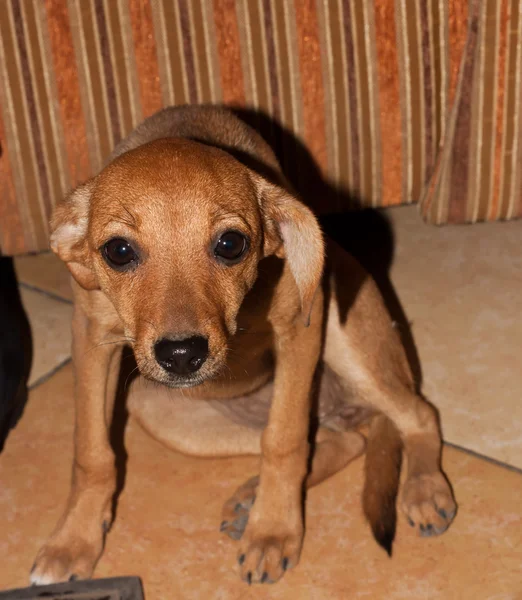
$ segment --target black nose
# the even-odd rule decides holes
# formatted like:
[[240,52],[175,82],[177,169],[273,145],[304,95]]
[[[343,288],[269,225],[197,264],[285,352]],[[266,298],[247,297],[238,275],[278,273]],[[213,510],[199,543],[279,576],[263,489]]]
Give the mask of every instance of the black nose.
[[208,355],[208,340],[200,336],[195,336],[176,341],[167,339],[162,339],[157,342],[154,347],[155,354],[157,361],[163,368],[171,373],[182,375],[187,375],[198,371],[205,361]]

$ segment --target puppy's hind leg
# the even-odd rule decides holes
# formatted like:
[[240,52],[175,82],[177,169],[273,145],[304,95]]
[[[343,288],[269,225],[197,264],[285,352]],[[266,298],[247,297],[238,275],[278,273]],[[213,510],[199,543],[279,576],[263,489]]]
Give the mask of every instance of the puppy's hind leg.
[[[317,434],[316,443],[309,472],[305,480],[305,488],[310,488],[327,479],[342,469],[364,452],[365,444],[364,437],[355,431],[337,432],[321,427]],[[236,490],[234,494],[224,505],[222,515],[221,531],[236,540],[240,539],[247,524],[249,512],[255,501],[259,477],[257,476],[250,479]]]
[[[221,457],[247,455],[259,455],[261,451],[261,443],[262,429],[250,427],[233,421],[225,416],[209,403],[202,400],[192,400],[176,394],[166,388],[150,388],[146,382],[138,379],[131,387],[128,403],[130,413],[153,437],[169,448],[192,456],[205,457]],[[245,483],[224,506],[221,529],[235,539],[239,539],[247,523],[249,511],[253,504],[259,478],[256,476]]]
[[[451,488],[441,469],[441,435],[435,409],[417,393],[400,338],[392,324],[374,282],[368,277],[361,287],[343,323],[335,296],[330,304],[324,356],[326,364],[341,377],[359,398],[360,403],[379,413],[373,438],[369,439],[367,461],[367,489],[369,480],[381,481],[380,473],[398,469],[394,464],[397,444],[403,448],[407,461],[407,475],[402,494],[402,508],[412,526],[417,526],[421,535],[435,535],[445,531],[455,515],[456,507]],[[395,489],[391,490],[380,489],[378,495],[382,510],[388,513],[395,512],[395,496],[398,477],[388,479]],[[389,553],[394,532],[390,530],[375,536]],[[395,515],[388,514],[381,523],[371,522],[374,533],[385,523],[395,524]],[[391,422],[389,427],[382,421],[385,417]],[[365,498],[376,497],[373,493],[365,494]],[[376,465],[372,472],[371,464]],[[372,509],[374,515],[379,513]]]
[[[166,388],[148,387],[147,383],[139,379],[131,385],[128,403],[130,413],[153,437],[171,449],[187,454],[200,457],[221,457],[260,454],[262,430],[232,421],[205,401],[180,397]],[[317,435],[315,449],[309,473],[305,482],[307,488],[317,485],[343,468],[352,460],[363,453],[365,445],[363,436],[353,431],[338,433],[325,428],[320,428]],[[246,526],[250,509],[254,503],[259,479],[256,475],[239,487],[223,508],[221,530],[234,539],[240,539]]]

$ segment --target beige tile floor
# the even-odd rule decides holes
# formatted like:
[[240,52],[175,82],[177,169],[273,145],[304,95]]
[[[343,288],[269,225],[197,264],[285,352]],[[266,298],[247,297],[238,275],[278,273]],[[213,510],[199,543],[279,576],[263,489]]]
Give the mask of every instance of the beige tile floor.
[[391,277],[411,323],[424,374],[424,392],[440,410],[445,438],[454,443],[522,469],[522,228],[522,221],[436,228],[421,224],[415,207],[395,209],[389,213],[396,233],[395,260],[391,270]]
[[70,359],[71,349],[71,329],[70,325],[72,314],[72,305],[68,302],[51,297],[36,290],[21,287],[21,293],[22,301],[29,319],[34,340],[34,354],[29,381],[29,385],[33,386],[46,377],[66,361]]
[[[396,233],[396,255],[391,275],[412,325],[423,367],[425,392],[440,409],[446,439],[487,458],[446,446],[443,464],[454,486],[460,509],[453,527],[439,539],[419,539],[401,518],[392,560],[373,543],[362,517],[359,500],[362,481],[361,460],[310,492],[307,515],[307,536],[300,566],[276,586],[247,588],[238,579],[234,568],[235,544],[218,533],[220,507],[236,486],[257,471],[256,459],[198,460],[165,450],[130,419],[124,436],[128,457],[126,484],[119,500],[118,515],[96,573],[97,577],[137,574],[143,579],[148,600],[181,598],[208,599],[272,598],[276,599],[413,598],[522,600],[522,473],[515,467],[522,467],[521,380],[517,350],[522,346],[522,324],[517,297],[522,275],[522,255],[519,250],[522,222],[483,226],[440,229],[424,226],[413,208],[399,208],[390,213]],[[36,552],[62,511],[69,483],[73,425],[72,372],[70,363],[55,371],[66,357],[69,344],[70,292],[65,269],[48,254],[18,259],[17,266],[24,300],[32,323],[36,358],[31,380],[36,381],[25,414],[0,455],[0,589],[23,586]]]

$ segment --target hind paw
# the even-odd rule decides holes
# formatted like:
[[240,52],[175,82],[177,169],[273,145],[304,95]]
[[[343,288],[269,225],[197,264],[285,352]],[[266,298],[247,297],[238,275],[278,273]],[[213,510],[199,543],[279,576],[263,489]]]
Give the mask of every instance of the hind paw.
[[256,493],[259,480],[257,476],[252,478],[238,488],[233,496],[225,503],[222,513],[222,519],[220,531],[226,534],[234,540],[240,540],[248,522],[249,513],[255,501]]
[[421,536],[426,537],[440,535],[448,528],[455,516],[457,508],[450,486],[442,472],[431,474],[425,474],[411,477],[406,481],[402,495],[402,509],[408,520],[410,526],[415,527]]

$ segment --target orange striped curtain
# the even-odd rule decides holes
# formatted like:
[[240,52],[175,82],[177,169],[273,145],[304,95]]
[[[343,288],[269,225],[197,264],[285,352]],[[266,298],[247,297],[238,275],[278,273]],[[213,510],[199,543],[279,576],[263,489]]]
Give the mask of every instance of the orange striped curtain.
[[520,213],[521,106],[520,98],[521,46],[520,0],[210,0],[0,0],[0,248],[6,255],[47,249],[48,220],[53,206],[70,188],[98,171],[114,145],[144,118],[165,105],[208,102],[258,108],[275,118],[309,149],[325,178],[367,206],[383,206],[421,201],[422,212],[428,220],[436,223],[513,217]]

